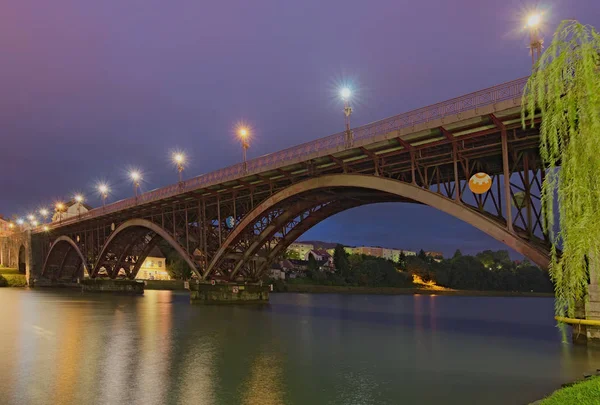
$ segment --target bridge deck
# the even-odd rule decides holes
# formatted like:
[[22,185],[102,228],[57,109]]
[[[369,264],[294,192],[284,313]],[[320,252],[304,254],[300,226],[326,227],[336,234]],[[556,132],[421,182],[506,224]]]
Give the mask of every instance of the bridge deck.
[[[453,140],[463,141],[470,140],[469,148],[461,151],[463,157],[470,158],[497,155],[500,145],[495,137],[487,139],[486,135],[497,134],[500,128],[490,117],[490,113],[509,129],[515,129],[514,140],[524,148],[537,146],[537,132],[522,131],[520,121],[521,98],[527,77],[516,80],[362,126],[352,130],[354,141],[351,146],[346,145],[345,136],[342,132],[247,161],[247,172],[241,163],[186,180],[183,184],[175,184],[91,210],[77,218],[72,218],[48,225],[53,229],[96,218],[140,208],[149,204],[165,204],[174,199],[182,199],[187,194],[207,193],[213,195],[221,190],[249,186],[317,168],[321,170],[331,167],[342,167],[352,164],[354,172],[361,172],[360,163],[364,162],[372,168],[373,159],[387,159],[410,150],[417,151],[420,166],[445,166],[453,160],[448,152]],[[386,169],[399,173],[410,171],[411,159],[403,159],[387,165]],[[501,159],[494,163],[491,158],[488,166],[491,171],[502,172]],[[42,232],[42,226],[32,232]],[[518,128],[520,136],[515,136]]]

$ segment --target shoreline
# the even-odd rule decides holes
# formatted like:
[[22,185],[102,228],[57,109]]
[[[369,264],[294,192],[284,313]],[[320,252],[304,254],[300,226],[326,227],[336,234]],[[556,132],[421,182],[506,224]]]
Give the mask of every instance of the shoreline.
[[438,295],[451,296],[478,296],[501,297],[527,297],[550,298],[554,297],[553,293],[520,292],[504,291],[457,290],[437,290],[417,288],[385,287],[335,286],[317,285],[305,284],[286,284],[286,291],[273,291],[273,293],[304,293],[325,294],[330,293],[366,295],[430,295],[434,296]]

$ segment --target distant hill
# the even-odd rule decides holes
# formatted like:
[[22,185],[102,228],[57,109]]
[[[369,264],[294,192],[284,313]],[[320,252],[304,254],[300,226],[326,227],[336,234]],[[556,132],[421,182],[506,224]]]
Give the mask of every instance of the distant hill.
[[299,241],[299,243],[303,243],[312,244],[317,249],[332,249],[336,247],[337,243],[333,242],[313,241]]

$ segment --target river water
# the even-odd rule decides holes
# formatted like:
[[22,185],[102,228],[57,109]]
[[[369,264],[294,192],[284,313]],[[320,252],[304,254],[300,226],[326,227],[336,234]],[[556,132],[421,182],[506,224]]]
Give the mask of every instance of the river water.
[[0,404],[394,404],[524,404],[542,397],[566,382],[600,367],[600,352],[563,344],[553,321],[553,299],[481,297],[273,294],[269,307],[189,305],[187,294],[152,290],[139,297],[7,288],[0,290]]

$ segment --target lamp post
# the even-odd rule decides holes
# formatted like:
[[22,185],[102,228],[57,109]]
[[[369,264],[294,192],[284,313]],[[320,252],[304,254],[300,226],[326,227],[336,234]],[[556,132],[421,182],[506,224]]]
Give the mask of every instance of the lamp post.
[[84,197],[80,194],[78,194],[74,196],[74,199],[77,203],[77,209],[78,217],[80,217],[81,213],[81,206],[84,200]]
[[98,191],[101,197],[102,201],[103,209],[105,209],[106,201],[107,198],[109,193],[109,189],[108,185],[102,183],[98,185]]
[[352,113],[352,108],[350,105],[351,90],[347,87],[345,87],[340,90],[340,95],[344,103],[345,127],[345,141],[346,147],[351,147],[353,143],[353,135],[350,128],[350,117]]
[[530,51],[532,60],[532,64],[535,65],[536,61],[540,58],[542,50],[543,40],[540,33],[540,25],[542,20],[540,12],[534,12],[527,17],[527,22],[525,27],[529,29],[530,43]]
[[62,220],[62,213],[65,208],[65,206],[63,203],[59,202],[58,202],[55,207],[57,214],[58,212],[59,224]]
[[182,153],[178,152],[173,154],[172,158],[177,168],[180,187],[183,185],[183,177],[184,166],[186,162],[185,155]]
[[130,177],[133,183],[134,193],[136,200],[138,196],[138,190],[140,187],[141,176],[140,172],[134,170],[130,172]]
[[238,131],[238,135],[240,139],[243,151],[243,169],[244,173],[247,173],[247,149],[250,147],[248,139],[249,135],[249,131],[246,127],[241,127]]
[[49,211],[45,208],[43,208],[39,210],[39,213],[43,220],[46,220],[49,214]]

